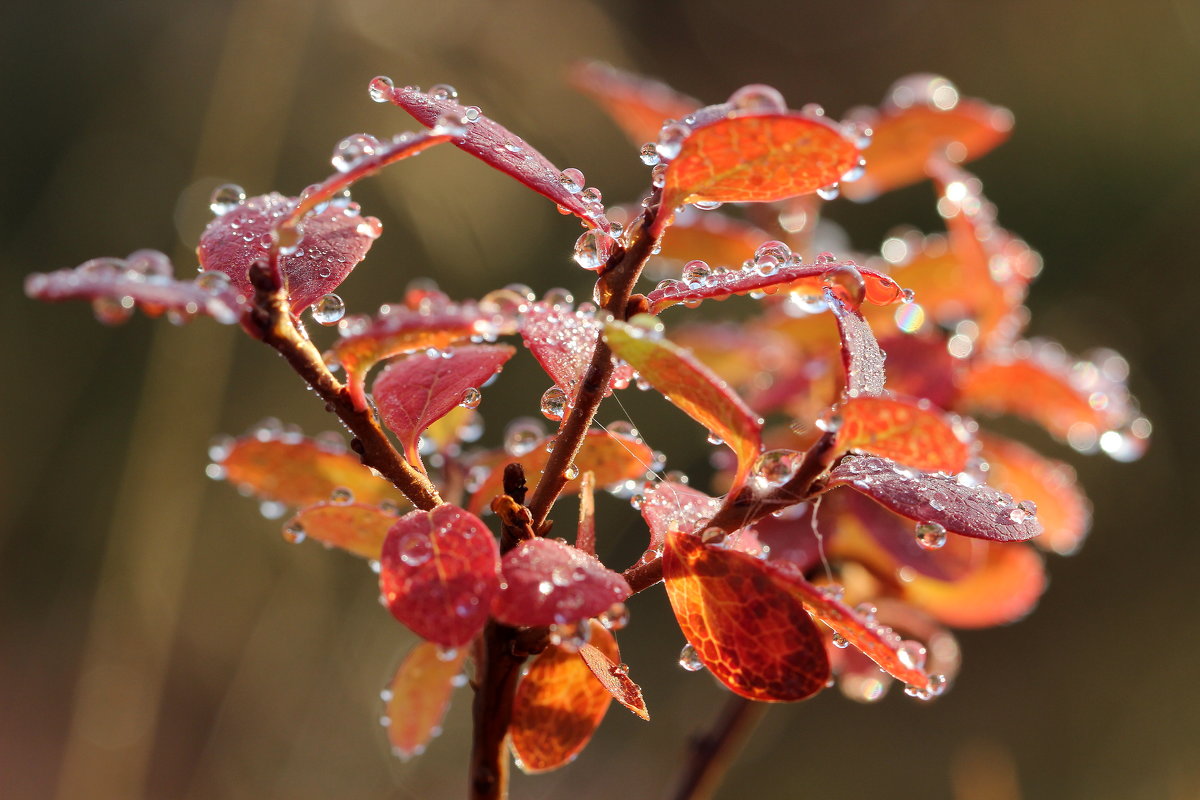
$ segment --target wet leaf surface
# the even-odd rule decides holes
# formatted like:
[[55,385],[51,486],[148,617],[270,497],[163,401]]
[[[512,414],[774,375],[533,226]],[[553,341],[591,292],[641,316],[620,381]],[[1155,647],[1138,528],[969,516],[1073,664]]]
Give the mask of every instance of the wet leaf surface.
[[385,691],[391,694],[385,704],[388,738],[394,754],[405,760],[422,754],[428,744],[440,731],[442,721],[449,706],[453,690],[465,680],[462,671],[467,652],[465,648],[449,654],[428,641],[415,646],[403,660]]
[[493,603],[493,614],[498,621],[514,626],[533,626],[572,623],[599,615],[630,596],[629,586],[621,575],[608,569],[595,557],[567,544],[555,540],[540,538],[523,541],[502,559],[501,588]]
[[396,514],[374,505],[358,503],[319,502],[301,509],[285,526],[285,537],[295,538],[302,534],[305,539],[319,542],[327,547],[335,547],[367,559],[379,559],[387,533],[397,520]]
[[929,404],[908,398],[859,396],[848,399],[837,411],[842,421],[837,433],[837,445],[840,449],[860,451],[887,458],[924,471],[957,473],[966,469],[971,450],[969,445],[971,437],[964,422],[955,416],[935,409]]

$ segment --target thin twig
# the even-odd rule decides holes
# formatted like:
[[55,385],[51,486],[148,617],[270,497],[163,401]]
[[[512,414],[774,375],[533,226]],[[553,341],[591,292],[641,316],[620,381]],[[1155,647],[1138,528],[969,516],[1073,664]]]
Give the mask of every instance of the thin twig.
[[389,440],[370,409],[362,410],[356,409],[348,391],[330,372],[316,347],[296,326],[280,278],[278,267],[267,262],[258,262],[250,269],[250,278],[255,290],[252,310],[245,319],[245,324],[250,333],[278,351],[326,404],[326,409],[336,414],[354,436],[351,445],[365,465],[374,469],[391,482],[419,509],[429,510],[443,503],[436,489],[427,477],[405,461]]
[[672,796],[675,800],[704,800],[714,793],[729,766],[740,752],[751,734],[766,711],[767,705],[749,700],[740,696],[730,694],[718,718],[709,732],[693,740],[688,759],[675,792]]
[[473,736],[469,777],[469,800],[504,800],[507,796],[508,774],[508,761],[505,744],[511,719],[515,691],[525,657],[514,654],[514,646],[518,633],[516,629],[493,621],[488,622],[482,638],[483,657],[478,660],[474,684],[475,694],[473,705]]

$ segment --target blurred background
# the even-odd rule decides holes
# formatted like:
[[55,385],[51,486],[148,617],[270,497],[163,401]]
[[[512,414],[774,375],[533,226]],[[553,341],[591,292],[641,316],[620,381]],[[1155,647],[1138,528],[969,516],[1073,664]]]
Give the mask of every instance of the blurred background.
[[[1195,247],[1200,189],[1200,7],[1194,0],[814,3],[725,2],[312,0],[76,1],[0,5],[0,317],[6,385],[0,392],[0,796],[7,798],[450,798],[463,796],[470,698],[463,689],[428,754],[405,765],[388,755],[377,694],[413,638],[377,605],[375,580],[359,560],[312,545],[288,546],[252,503],[204,477],[207,440],[274,415],[316,434],[332,423],[280,360],[234,331],[202,321],[182,329],[138,316],[122,328],[99,327],[84,304],[40,306],[22,296],[23,275],[150,246],[173,254],[180,273],[190,273],[210,191],[221,182],[293,193],[328,173],[332,144],[360,129],[383,135],[417,127],[400,111],[368,102],[366,82],[380,72],[402,83],[448,83],[564,167],[578,167],[609,201],[638,199],[647,171],[616,127],[563,81],[573,60],[593,57],[657,77],[710,103],[751,81],[775,84],[794,106],[819,101],[833,114],[880,101],[893,79],[917,70],[947,74],[964,93],[1011,107],[1018,121],[1012,141],[974,165],[1004,224],[1042,251],[1047,266],[1031,295],[1032,333],[1057,338],[1074,352],[1101,345],[1117,348],[1133,363],[1131,385],[1156,428],[1150,453],[1133,466],[1080,456],[1041,438],[1032,443],[1075,464],[1096,508],[1094,534],[1078,556],[1051,560],[1052,585],[1035,614],[1017,625],[963,634],[964,667],[950,694],[928,705],[894,692],[878,705],[859,706],[830,691],[801,705],[773,708],[728,777],[720,798],[1200,798],[1200,706],[1194,499],[1197,389],[1194,325],[1200,281]],[[453,296],[477,295],[513,280],[589,294],[587,278],[567,260],[579,227],[539,197],[452,148],[441,148],[355,189],[366,211],[383,219],[386,234],[341,292],[353,313],[399,297],[408,279],[430,274]],[[724,696],[709,677],[677,668],[681,638],[660,591],[636,598],[622,647],[655,717],[648,725],[616,707],[578,762],[547,777],[515,777],[513,798],[659,798],[673,782],[687,737],[710,723]],[[867,250],[895,223],[939,229],[927,184],[858,207],[839,200],[828,211]],[[640,429],[657,431],[675,469],[704,464],[708,447],[677,415],[643,397],[628,403]],[[481,408],[495,419],[532,412],[546,383],[528,357],[508,368]],[[606,497],[600,511],[602,553],[623,565],[643,546],[628,506]]]

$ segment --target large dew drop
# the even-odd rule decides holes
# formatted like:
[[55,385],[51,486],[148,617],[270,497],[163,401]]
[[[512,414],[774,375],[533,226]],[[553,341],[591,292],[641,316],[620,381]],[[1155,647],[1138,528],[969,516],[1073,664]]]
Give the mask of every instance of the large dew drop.
[[552,386],[542,396],[540,406],[542,414],[548,419],[557,421],[563,419],[568,406],[568,397],[565,391],[557,386]]
[[683,646],[678,661],[679,665],[684,669],[690,672],[697,672],[705,667],[694,647],[690,643]]
[[337,324],[346,314],[346,306],[343,300],[339,295],[331,293],[325,295],[310,307],[313,319],[321,325],[329,326]]
[[504,440],[504,449],[509,456],[520,457],[533,451],[544,434],[542,427],[535,419],[526,417],[513,420],[506,429]]
[[210,197],[210,208],[213,214],[221,216],[235,209],[246,200],[246,193],[241,186],[234,184],[224,184],[215,188]]

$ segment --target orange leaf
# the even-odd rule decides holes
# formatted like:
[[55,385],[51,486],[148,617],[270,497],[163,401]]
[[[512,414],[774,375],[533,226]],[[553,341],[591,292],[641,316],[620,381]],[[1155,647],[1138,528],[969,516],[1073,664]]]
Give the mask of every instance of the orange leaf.
[[579,654],[591,671],[613,698],[642,719],[649,720],[649,714],[643,698],[641,688],[628,677],[626,666],[611,659],[600,649],[589,643],[580,648]]
[[327,547],[336,547],[367,559],[379,559],[387,532],[397,519],[396,513],[386,511],[378,506],[361,503],[320,502],[302,509],[286,525],[284,534],[297,539],[301,534],[306,539],[320,542]]
[[960,418],[932,408],[928,402],[898,397],[863,397],[849,398],[837,412],[842,421],[837,436],[838,447],[845,450],[862,451],[885,457],[921,470],[955,474],[965,469],[970,455],[970,434]]
[[677,92],[663,83],[629,73],[600,62],[589,62],[576,65],[571,71],[570,78],[573,85],[596,101],[637,145],[657,139],[662,123],[668,119],[681,119],[701,106],[700,102]]
[[[511,746],[523,771],[532,774],[556,769],[570,762],[583,750],[603,718],[612,700],[612,695],[598,680],[580,654],[550,645],[534,659],[518,685],[514,699],[509,733]],[[601,625],[592,620],[590,624],[590,640],[597,650],[611,662],[619,663],[620,655],[615,640]]]
[[742,220],[713,211],[702,211],[686,206],[682,211],[678,212],[671,226],[664,235],[656,258],[680,262],[701,259],[714,266],[737,266],[763,242],[773,237],[767,232]]
[[[580,451],[574,461],[580,472],[593,471],[596,485],[603,487],[640,477],[648,471],[653,459],[653,451],[639,439],[622,435],[614,435],[602,430],[590,430],[585,437]],[[540,441],[528,452],[518,457],[511,456],[502,450],[483,454],[472,466],[472,470],[487,471],[487,476],[472,493],[468,508],[477,512],[486,506],[490,499],[501,491],[504,465],[519,462],[530,479],[541,474],[549,457],[546,446],[552,439],[547,438]],[[563,489],[564,495],[580,492],[580,482],[572,479]]]
[[668,209],[693,202],[770,202],[810,193],[837,182],[859,162],[860,151],[829,122],[797,113],[728,116],[710,124],[694,128],[683,142],[679,153],[667,170],[663,192],[663,206]]
[[1031,541],[1043,548],[1061,554],[1072,554],[1080,546],[1091,525],[1091,506],[1077,483],[1074,469],[1065,463],[1048,459],[1019,443],[994,435],[983,435],[981,456],[989,463],[988,483],[1015,496],[1027,497],[1036,504],[1044,533]]
[[224,470],[225,479],[239,488],[265,499],[299,507],[327,500],[335,488],[349,489],[357,501],[374,504],[387,500],[398,503],[404,501],[403,495],[360,463],[358,457],[342,450],[324,446],[311,439],[299,438],[295,439],[271,438],[265,441],[256,434],[236,440],[225,449],[217,463]]
[[467,654],[466,647],[450,654],[427,641],[415,646],[403,660],[385,691],[388,738],[394,754],[405,760],[423,753],[429,741],[440,732],[440,726],[450,702],[453,690],[462,680],[462,666]]
[[872,142],[866,152],[867,165],[863,178],[843,186],[843,191],[850,199],[865,201],[879,194],[924,179],[926,163],[934,156],[951,155],[958,163],[978,158],[1006,140],[1012,127],[1012,115],[1008,110],[979,100],[958,97],[957,91],[946,79],[930,75],[913,75],[896,82],[889,93],[889,98],[881,112],[866,111],[856,119],[873,130]]
[[688,415],[726,443],[735,452],[738,462],[735,488],[743,483],[761,450],[761,420],[724,382],[705,367],[687,351],[643,328],[614,321],[605,327],[605,338],[615,354],[626,361],[647,381]]
[[749,699],[768,702],[785,702],[805,699],[823,689],[831,671],[820,633],[795,592],[790,579],[757,558],[738,551],[703,544],[698,537],[672,530],[668,534],[663,559],[663,573],[668,597],[684,635],[713,675],[732,691]]
[[1119,356],[1109,352],[1095,362],[1086,360],[1073,363],[1055,343],[1030,341],[1013,350],[994,353],[971,364],[960,385],[959,407],[974,413],[1009,414],[1027,419],[1040,425],[1057,438],[1064,439],[1079,451],[1090,452],[1099,447],[1115,458],[1128,461],[1137,458],[1145,450],[1150,424],[1139,417],[1136,403],[1122,381],[1127,367]]
[[910,602],[927,611],[945,624],[966,628],[988,627],[1015,621],[1031,611],[1045,587],[1045,575],[1041,557],[1031,547],[972,539],[969,545],[976,550],[975,561],[979,566],[967,574],[949,582],[918,574],[902,587],[903,596]]

